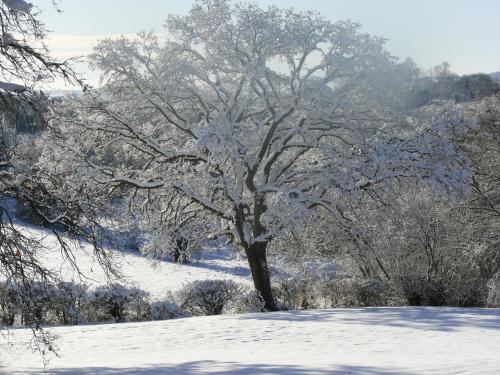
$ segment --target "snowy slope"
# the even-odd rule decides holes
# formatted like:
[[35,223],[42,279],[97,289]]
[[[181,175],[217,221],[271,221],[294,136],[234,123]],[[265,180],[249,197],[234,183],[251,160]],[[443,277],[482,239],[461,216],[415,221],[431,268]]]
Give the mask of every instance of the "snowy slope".
[[[402,308],[367,308],[363,309],[344,309],[190,318],[167,321],[55,327],[52,331],[58,335],[59,358],[51,358],[47,373],[65,374],[298,374],[499,374],[500,363],[500,309]],[[251,281],[246,261],[224,253],[213,253],[185,266],[160,261],[154,267],[149,260],[137,254],[116,252],[116,256],[128,281],[150,292],[153,298],[163,298],[167,290],[174,291],[190,280],[227,278],[250,285]],[[12,329],[6,337],[6,331],[0,331],[0,374],[42,374],[44,369],[40,356],[28,350],[31,332],[23,329]],[[61,263],[54,237],[34,229],[24,228],[34,237],[44,236],[45,261],[69,280],[75,277],[68,265]],[[103,272],[82,250],[75,250],[81,271],[93,278],[87,283],[103,283],[105,279]],[[15,345],[10,348],[6,339]]]
[[[236,255],[223,251],[219,252],[214,251],[199,258],[194,258],[192,262],[184,265],[167,262],[155,262],[137,253],[124,253],[116,251],[110,251],[125,278],[123,282],[137,286],[144,290],[148,291],[153,299],[159,299],[164,298],[167,292],[177,290],[190,281],[205,279],[230,279],[243,284],[252,285],[249,268],[246,259],[238,259]],[[80,281],[76,274],[69,264],[61,261],[61,256],[55,236],[45,233],[38,229],[23,227],[24,231],[33,237],[41,239],[45,248],[43,256],[46,265],[60,274],[62,278],[68,281]],[[91,256],[92,250],[89,246],[83,249],[75,248],[75,254],[80,271],[88,278],[81,280],[88,284],[103,284],[107,281],[104,272]]]
[[[60,358],[52,358],[47,369],[49,373],[62,374],[285,374],[498,374],[500,367],[500,310],[486,309],[414,308],[365,308],[204,317],[155,322],[65,327],[55,328],[54,332],[59,335]],[[18,354],[0,346],[0,372],[7,374],[42,374],[41,358],[25,350],[30,334],[23,330],[12,330]]]

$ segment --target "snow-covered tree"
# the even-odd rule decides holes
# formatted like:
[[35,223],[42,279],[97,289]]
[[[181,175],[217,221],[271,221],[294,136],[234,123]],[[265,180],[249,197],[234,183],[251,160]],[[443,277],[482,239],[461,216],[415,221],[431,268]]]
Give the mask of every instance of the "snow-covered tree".
[[[16,309],[26,316],[33,315],[33,304],[40,301],[40,285],[49,287],[57,283],[59,275],[43,263],[42,256],[45,250],[40,239],[29,234],[14,223],[13,205],[26,207],[38,223],[42,224],[56,236],[63,258],[77,268],[72,246],[65,236],[61,235],[60,230],[64,230],[75,238],[88,240],[95,245],[97,258],[105,265],[111,266],[102,250],[101,241],[92,230],[97,218],[87,215],[89,207],[93,205],[83,192],[77,194],[63,175],[48,173],[37,166],[38,149],[34,148],[33,136],[22,136],[18,134],[29,128],[29,124],[13,125],[10,116],[13,112],[25,111],[24,122],[30,119],[38,124],[44,124],[48,103],[46,96],[36,91],[45,83],[54,79],[67,79],[73,82],[79,81],[66,62],[59,62],[49,56],[44,44],[45,30],[33,5],[23,0],[1,0],[0,5],[0,183],[0,279],[7,288],[15,287],[17,292]],[[44,349],[44,344],[50,344],[51,337],[38,329],[41,322],[35,314],[33,319],[26,323],[34,328],[35,338],[34,343],[43,345],[38,349]]]
[[312,12],[299,12],[271,7],[265,10],[253,4],[235,4],[222,0],[197,2],[187,16],[170,16],[167,21],[168,40],[161,44],[155,35],[143,33],[135,39],[103,40],[91,56],[92,65],[103,72],[102,90],[88,94],[66,111],[67,116],[58,119],[67,132],[73,127],[81,142],[79,153],[85,157],[90,177],[110,188],[129,192],[130,202],[140,207],[151,220],[151,228],[175,238],[181,231],[188,239],[223,237],[241,246],[247,255],[255,286],[262,295],[268,310],[278,309],[271,291],[266,252],[271,241],[284,232],[300,230],[303,218],[319,211],[327,212],[353,237],[361,236],[344,200],[365,194],[375,196],[388,180],[401,177],[416,177],[451,188],[465,177],[462,167],[465,158],[456,153],[448,134],[449,126],[462,121],[452,113],[422,121],[418,119],[402,120],[391,116],[384,105],[391,94],[390,79],[396,62],[383,48],[384,40],[361,32],[359,25],[348,21],[333,23]]

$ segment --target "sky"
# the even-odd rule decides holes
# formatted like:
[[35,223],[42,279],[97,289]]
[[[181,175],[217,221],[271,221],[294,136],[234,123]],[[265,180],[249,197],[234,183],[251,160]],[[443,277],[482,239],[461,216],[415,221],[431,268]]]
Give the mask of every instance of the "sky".
[[[284,8],[292,7],[298,10],[315,10],[331,21],[348,19],[361,23],[365,32],[387,38],[386,49],[401,59],[412,57],[420,67],[427,69],[448,60],[453,71],[460,74],[467,74],[481,72],[488,73],[500,71],[500,0],[258,0],[253,1],[264,7],[274,5]],[[54,55],[65,58],[89,53],[98,40],[108,36],[132,35],[143,30],[153,30],[159,34],[164,33],[163,25],[168,14],[187,14],[194,0],[58,0],[60,13],[55,10],[51,0],[29,0],[42,11],[40,17],[51,31],[49,45]],[[89,73],[90,83],[97,82],[97,73]],[[82,65],[79,70],[88,69]]]

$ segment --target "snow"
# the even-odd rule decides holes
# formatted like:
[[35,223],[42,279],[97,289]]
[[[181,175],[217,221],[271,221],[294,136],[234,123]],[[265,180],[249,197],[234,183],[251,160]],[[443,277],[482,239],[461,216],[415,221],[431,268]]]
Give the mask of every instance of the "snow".
[[[55,327],[50,330],[58,336],[56,346],[59,357],[49,353],[46,373],[53,374],[316,374],[497,374],[500,367],[500,309],[409,308],[369,308],[318,310],[186,318],[164,321]],[[246,261],[224,252],[213,252],[200,257],[188,266],[159,261],[154,268],[148,259],[134,253],[116,253],[128,281],[151,293],[153,299],[165,297],[167,290],[173,291],[190,281],[201,279],[231,279],[251,286],[251,281]],[[44,374],[42,357],[30,349],[31,331],[21,328],[0,331],[0,374]],[[43,235],[46,248],[45,261],[70,281],[74,276],[67,265],[61,264],[54,237],[35,228],[23,227],[23,231],[35,237]],[[83,251],[75,250],[78,263],[82,271],[94,279],[88,283],[100,284],[105,281],[104,274]]]
[[[190,264],[179,264],[163,261],[153,261],[137,252],[129,252],[109,251],[119,266],[125,283],[136,286],[150,293],[152,299],[164,299],[168,291],[172,292],[178,290],[184,285],[194,280],[217,279],[229,279],[247,285],[252,285],[249,268],[245,258],[240,259],[234,254],[222,250],[210,252],[201,256],[195,256]],[[22,230],[34,237],[41,239],[45,249],[43,256],[44,263],[60,274],[62,279],[66,281],[80,281],[77,275],[68,262],[61,262],[61,256],[55,236],[46,233],[38,229],[23,227]],[[105,273],[91,256],[92,252],[91,247],[87,246],[82,249],[75,248],[74,252],[80,270],[88,279],[80,280],[90,285],[100,285],[106,282]]]
[[[363,308],[288,312],[204,317],[154,322],[64,327],[55,328],[54,332],[59,336],[60,357],[51,359],[47,368],[48,373],[66,374],[296,374],[498,374],[500,363],[500,309],[420,308]],[[40,357],[23,349],[29,344],[29,332],[20,329],[11,331],[17,351],[8,350],[5,345],[0,346],[1,359],[0,372],[11,374],[41,374],[43,370]]]

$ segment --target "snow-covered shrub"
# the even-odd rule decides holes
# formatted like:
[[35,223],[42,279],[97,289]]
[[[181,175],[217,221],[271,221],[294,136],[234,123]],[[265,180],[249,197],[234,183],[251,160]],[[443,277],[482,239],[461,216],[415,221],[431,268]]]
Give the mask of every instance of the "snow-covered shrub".
[[230,302],[235,298],[242,293],[242,286],[230,280],[197,280],[186,285],[174,295],[178,304],[181,309],[190,313],[195,316],[212,315],[218,315],[222,314],[226,306],[229,306]]
[[16,285],[9,282],[0,282],[0,324],[9,326],[14,324],[16,316],[18,312],[18,300],[17,302],[18,294],[17,296],[18,290]]
[[364,307],[371,306],[385,306],[387,303],[386,294],[386,287],[384,283],[379,280],[375,279],[370,279],[366,280],[360,280],[354,282],[354,286],[355,296],[357,300],[359,305]]
[[128,289],[129,291],[129,301],[127,305],[125,310],[126,316],[126,320],[131,321],[142,321],[150,319],[150,314],[149,293],[138,288],[133,287]]
[[54,294],[54,299],[51,303],[51,311],[55,323],[66,324],[77,324],[85,321],[83,311],[85,307],[86,297],[86,293],[88,286],[84,284],[79,284],[72,282],[60,282],[57,287],[57,293]]
[[116,322],[121,322],[129,320],[145,320],[149,314],[148,293],[136,287],[129,287],[115,283],[109,285],[96,287],[90,290],[87,295],[86,306],[86,313],[88,321],[108,321],[113,320]]
[[322,280],[319,288],[321,297],[325,307],[349,307],[372,306],[383,306],[387,305],[387,298],[385,285],[381,281],[374,279],[360,279],[349,277],[336,277],[326,280]]
[[252,289],[243,290],[235,296],[224,308],[223,314],[239,314],[261,312],[264,308],[265,304],[263,299],[259,292]]
[[336,278],[331,278],[323,281],[320,286],[320,293],[325,303],[325,307],[350,307],[357,306],[358,304],[354,283],[352,278],[340,277]]
[[185,233],[178,228],[164,228],[163,226],[159,226],[161,230],[154,228],[150,234],[150,240],[144,242],[141,248],[141,252],[155,259],[163,259],[182,264],[189,263],[193,254],[199,253],[201,248],[203,248],[199,238],[197,238],[201,231],[193,228],[193,233]]
[[319,298],[316,281],[312,279],[304,277],[291,277],[280,279],[274,282],[272,286],[274,295],[281,307],[286,310],[305,310],[319,307]]
[[424,275],[418,274],[406,274],[401,276],[396,280],[403,295],[407,299],[409,306],[418,306],[422,305],[431,306],[440,306],[445,305],[446,299],[446,286],[441,278],[429,278]]
[[469,307],[483,307],[487,305],[488,295],[488,281],[479,277],[466,277],[469,275],[458,275],[463,277],[459,277],[448,280],[445,282],[446,290],[444,305],[448,306]]
[[163,300],[155,301],[151,302],[149,306],[150,310],[150,316],[152,320],[166,320],[178,318],[187,317],[191,315],[187,312],[182,310],[176,303],[172,301],[167,299],[168,300]]
[[[33,283],[30,287],[31,295],[24,299],[20,294],[23,290],[16,285],[11,283],[4,283],[0,284],[0,321],[7,325],[12,325],[17,322],[25,324],[77,324],[83,321],[82,309],[84,308],[84,304],[87,286],[82,284],[78,284],[71,282],[62,282],[56,285],[45,283]],[[22,305],[20,301],[24,301],[29,304],[28,306]]]
[[60,298],[60,291],[57,285],[44,282],[34,282],[30,287],[30,297],[24,299],[29,305],[22,309],[21,318],[21,323],[31,325],[31,324],[52,323],[57,322],[56,309],[57,302]]

